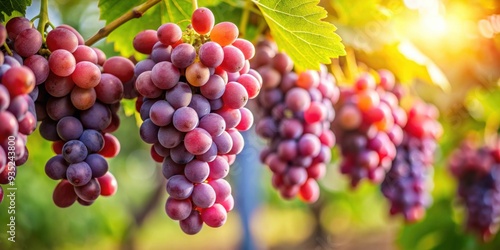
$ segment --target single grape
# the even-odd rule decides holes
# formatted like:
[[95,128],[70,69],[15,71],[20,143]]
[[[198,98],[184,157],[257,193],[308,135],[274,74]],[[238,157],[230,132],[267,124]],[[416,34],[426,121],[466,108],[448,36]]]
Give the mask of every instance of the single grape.
[[101,188],[101,192],[100,195],[105,196],[111,196],[115,194],[117,190],[117,182],[114,176],[109,172],[106,173],[106,174],[102,176],[97,178]]
[[74,140],[80,138],[83,132],[83,126],[80,121],[80,120],[76,118],[71,116],[66,116],[68,117],[64,117],[57,122],[57,127],[56,125],[57,132],[60,138],[65,141]]
[[124,96],[124,86],[121,80],[114,75],[106,73],[102,73],[100,81],[98,85],[94,87],[97,99],[101,102],[107,104],[111,104],[118,103]]
[[82,88],[87,89],[92,88],[98,85],[101,79],[101,72],[99,68],[96,64],[90,62],[84,61],[76,63],[75,68],[71,76],[74,83],[78,86]]
[[157,34],[158,40],[162,43],[166,45],[172,45],[181,40],[182,36],[182,31],[180,27],[176,24],[172,23],[165,23],[167,24],[162,24],[157,30]]
[[157,31],[155,30],[145,30],[140,32],[134,37],[133,42],[133,46],[135,50],[141,53],[146,54],[151,54],[153,47],[154,46],[157,41],[158,43]]
[[33,28],[29,28],[24,30],[19,33],[14,42],[14,48],[17,53],[23,57],[28,57],[33,55],[36,54],[41,47],[42,45],[42,38],[41,34],[37,30]]
[[130,80],[134,75],[134,66],[133,62],[126,58],[121,56],[114,56],[109,58],[104,62],[103,67],[103,72],[106,73],[110,74],[116,77],[122,82],[126,82]]
[[215,68],[219,66],[222,62],[224,59],[224,52],[222,46],[215,42],[213,42],[209,41],[201,45],[199,49],[199,55],[198,55],[201,62],[202,63],[207,67]]
[[237,38],[239,34],[239,32],[238,27],[234,24],[230,22],[220,22],[213,27],[211,32],[210,33],[210,39],[224,47],[225,46],[232,44]]
[[86,162],[82,161],[81,162],[73,163],[68,166],[66,173],[67,180],[74,186],[83,186],[90,182],[92,178],[92,171],[90,167]]
[[179,224],[183,232],[189,235],[193,235],[199,233],[197,232],[201,231],[203,225],[203,221],[198,211],[194,210],[192,210],[190,215],[185,219],[180,221]]
[[71,92],[70,96],[71,102],[76,109],[81,110],[85,110],[89,109],[95,104],[96,100],[96,92],[94,88],[87,88],[87,89],[76,86],[74,86]]
[[89,154],[85,160],[85,161],[90,167],[92,171],[92,178],[96,178],[104,176],[108,171],[109,167],[107,162],[105,158],[102,156],[98,154]]
[[99,196],[101,192],[101,190],[99,182],[94,178],[93,178],[86,184],[82,186],[75,186],[75,192],[79,198],[85,201],[90,202],[96,200]]
[[28,67],[24,66],[17,67],[12,67],[6,71],[3,75],[1,79],[2,84],[6,87],[11,97],[15,97],[15,96],[23,94],[27,94],[33,90],[36,84],[35,77],[32,71]]
[[186,43],[182,43],[174,48],[172,51],[171,57],[171,61],[173,65],[180,69],[182,69],[186,68],[193,63],[196,57],[196,49],[190,44]]
[[104,146],[104,138],[102,134],[98,131],[93,129],[84,129],[78,139],[85,145],[87,149],[89,154],[96,153],[102,150]]
[[68,163],[67,163],[62,155],[56,155],[49,159],[45,165],[45,172],[50,179],[56,180],[65,179],[66,177],[66,172],[68,167]]
[[69,163],[78,163],[84,161],[88,154],[88,152],[87,148],[84,143],[78,140],[70,140],[64,144],[62,151],[62,154],[65,160]]
[[74,57],[69,51],[62,49],[58,49],[53,51],[52,52],[48,59],[50,70],[55,74],[59,76],[63,77],[71,75],[74,71],[76,67],[76,61]]
[[166,202],[165,206],[165,210],[167,214],[171,219],[176,220],[183,220],[187,218],[188,218],[191,213],[192,209],[192,204],[190,200],[188,199],[184,199],[182,200],[169,197]]
[[193,204],[198,207],[201,208],[207,208],[213,206],[215,202],[216,198],[216,194],[214,189],[209,184],[205,183],[200,183],[195,185],[192,191],[192,196],[191,196]]
[[191,195],[194,189],[194,185],[187,178],[182,175],[175,175],[171,177],[170,177],[167,183],[166,188],[167,191],[170,196],[171,197],[179,200],[186,199]]
[[202,63],[200,62],[195,62],[186,68],[186,70],[185,75],[187,80],[192,86],[199,87],[205,84],[208,80],[210,76],[210,72],[209,68]]
[[60,49],[70,52],[68,53],[72,53],[77,49],[78,43],[78,37],[71,31],[66,28],[57,28],[48,32],[46,39],[46,43],[49,50],[53,52]]
[[208,34],[212,29],[214,27],[215,19],[214,15],[210,9],[204,7],[200,7],[195,10],[192,14],[191,21],[193,28],[196,32],[202,35]]
[[61,180],[55,188],[52,197],[54,202],[56,206],[63,208],[71,206],[77,199],[77,196],[75,192],[74,187],[68,180]]

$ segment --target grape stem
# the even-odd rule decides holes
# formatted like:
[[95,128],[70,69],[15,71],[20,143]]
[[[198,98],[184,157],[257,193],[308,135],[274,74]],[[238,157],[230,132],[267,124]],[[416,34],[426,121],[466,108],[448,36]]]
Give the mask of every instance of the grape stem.
[[339,59],[332,59],[331,67],[331,71],[337,80],[338,84],[343,84],[346,82],[344,73],[340,65]]
[[239,28],[240,36],[243,37],[244,37],[250,13],[251,5],[252,4],[251,0],[246,0],[245,3],[245,5],[243,11],[242,17],[240,21]]
[[197,0],[192,0],[192,3],[193,11],[197,9],[198,7],[198,5]]
[[37,16],[39,20],[37,29],[40,33],[42,36],[42,41],[45,41],[45,30],[47,25],[49,25],[48,6],[48,0],[42,0],[40,4],[40,12],[38,16]]
[[348,47],[346,49],[346,55],[345,60],[346,58],[346,64],[348,76],[348,82],[353,82],[356,77],[358,76],[359,72],[355,56],[355,53],[353,49]]
[[3,45],[3,46],[5,49],[8,55],[12,56],[13,54],[8,45],[7,46],[7,42],[6,41]]
[[130,20],[135,18],[139,18],[148,10],[155,5],[162,1],[160,0],[150,0],[140,5],[135,7],[118,18],[114,20],[102,28],[85,42],[86,45],[89,46],[93,45],[94,43],[107,36],[114,30]]

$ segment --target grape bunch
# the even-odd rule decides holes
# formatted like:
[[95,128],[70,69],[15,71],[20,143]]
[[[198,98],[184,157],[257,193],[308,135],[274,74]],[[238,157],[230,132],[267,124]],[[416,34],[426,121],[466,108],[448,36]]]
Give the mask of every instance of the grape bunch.
[[331,149],[335,144],[335,136],[330,129],[330,125],[335,116],[333,105],[338,99],[339,93],[333,76],[327,72],[326,67],[322,66],[321,71],[307,70],[297,73],[293,71],[293,63],[289,56],[282,52],[277,52],[276,46],[272,41],[263,40],[256,46],[256,56],[251,62],[251,67],[256,69],[261,75],[263,79],[262,89],[256,104],[258,108],[264,111],[256,125],[256,133],[263,138],[268,140],[268,145],[261,151],[261,161],[267,165],[273,173],[272,180],[273,187],[277,189],[282,197],[286,199],[291,199],[297,196],[305,202],[315,202],[319,197],[320,192],[317,180],[323,177],[326,171],[326,165],[331,161]]
[[261,87],[261,79],[257,72],[250,69],[248,60],[253,57],[255,50],[251,42],[237,37],[239,33],[237,26],[229,22],[215,23],[213,14],[208,8],[198,8],[193,13],[190,25],[184,33],[179,26],[173,23],[165,23],[156,30],[146,30],[137,34],[133,41],[134,48],[141,53],[149,55],[147,59],[137,62],[135,69],[135,90],[138,95],[136,106],[143,121],[140,127],[140,136],[144,142],[151,144],[151,155],[154,160],[161,163],[163,175],[167,180],[166,189],[169,196],[165,205],[166,214],[173,220],[178,220],[182,231],[188,234],[196,234],[202,229],[203,223],[211,227],[220,227],[226,222],[227,212],[232,210],[234,202],[229,183],[224,179],[237,154],[242,151],[244,144],[243,138],[239,131],[249,130],[253,123],[253,115],[245,106],[248,100],[256,97]]
[[403,132],[402,127],[406,124],[407,118],[406,113],[400,106],[398,97],[399,93],[393,74],[387,70],[381,70],[377,72],[377,82],[371,73],[361,73],[355,80],[353,85],[341,88],[339,101],[336,107],[338,112],[333,125],[336,136],[337,135],[341,153],[343,157],[340,166],[341,173],[349,176],[351,180],[351,186],[355,187],[365,178],[374,183],[379,183],[383,181],[386,173],[390,168],[396,155],[396,148],[401,142],[403,138]]
[[17,17],[9,20],[6,25],[8,36],[8,42],[15,52],[21,64],[30,69],[34,74],[34,81],[37,87],[32,88],[31,96],[36,100],[34,107],[37,120],[41,121],[39,131],[43,138],[53,142],[52,148],[57,155],[51,158],[45,165],[45,172],[49,178],[60,181],[53,193],[54,203],[60,207],[68,207],[77,201],[83,205],[91,205],[100,195],[107,196],[116,192],[116,181],[112,174],[108,172],[109,165],[104,157],[113,157],[117,155],[120,147],[118,140],[111,133],[117,129],[120,122],[117,112],[124,94],[123,82],[131,81],[135,65],[128,59],[121,57],[114,57],[107,59],[102,51],[86,46],[81,35],[73,27],[61,25],[47,32],[45,42],[42,41],[42,35],[38,30],[33,28],[29,20],[23,17]]
[[496,234],[498,230],[500,218],[500,140],[492,145],[486,145],[479,147],[470,141],[464,141],[460,147],[453,152],[449,159],[449,169],[458,182],[458,189],[457,194],[461,201],[467,209],[466,218],[466,228],[486,241]]
[[[31,69],[22,65],[22,58],[17,54],[1,50],[0,55],[0,143],[0,184],[6,184],[15,185],[14,181],[17,173],[17,167],[22,165],[27,161],[29,153],[26,146],[27,138],[36,128],[37,121],[34,100],[30,94],[35,87],[35,76]],[[6,27],[0,23],[0,47],[10,40]],[[0,203],[3,199],[3,190],[0,185]]]
[[434,106],[423,102],[417,102],[407,113],[408,120],[406,124],[403,128],[403,139],[401,144],[396,148],[396,156],[392,163],[392,166],[386,175],[384,180],[381,185],[381,190],[383,194],[390,202],[390,215],[401,213],[407,222],[414,222],[422,219],[425,214],[425,209],[430,206],[432,199],[430,192],[430,187],[432,187],[431,170],[434,159],[434,154],[437,147],[436,141],[440,136],[442,127],[437,120],[438,116],[438,111]]

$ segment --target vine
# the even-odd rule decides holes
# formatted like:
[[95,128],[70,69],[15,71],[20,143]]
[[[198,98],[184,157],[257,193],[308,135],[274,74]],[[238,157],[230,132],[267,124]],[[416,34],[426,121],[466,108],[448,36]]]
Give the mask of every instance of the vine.
[[[148,0],[148,1],[134,8],[108,24],[104,27],[98,30],[98,32],[87,40],[85,43],[87,46],[91,46],[96,42],[108,36],[114,30],[130,20],[141,17],[144,13],[152,7],[161,2],[161,0]],[[49,0],[44,0],[47,1]]]

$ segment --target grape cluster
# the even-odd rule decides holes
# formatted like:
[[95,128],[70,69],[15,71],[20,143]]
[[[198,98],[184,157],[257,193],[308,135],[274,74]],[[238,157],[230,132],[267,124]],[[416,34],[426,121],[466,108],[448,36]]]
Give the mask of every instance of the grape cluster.
[[245,106],[248,100],[256,97],[261,87],[261,81],[258,73],[250,69],[248,59],[252,58],[255,52],[253,45],[248,41],[237,37],[239,32],[237,26],[229,22],[215,23],[213,14],[208,8],[198,8],[193,13],[190,27],[183,33],[180,27],[173,23],[165,23],[156,30],[146,30],[137,34],[133,41],[134,48],[139,52],[149,55],[147,59],[137,62],[135,69],[135,90],[138,95],[136,106],[143,121],[140,127],[140,136],[144,142],[151,144],[151,155],[154,160],[161,163],[163,175],[168,181],[166,187],[169,197],[166,202],[165,209],[168,216],[174,220],[178,220],[181,228],[187,234],[196,234],[202,229],[203,223],[211,227],[220,227],[226,222],[227,212],[232,210],[234,201],[229,183],[223,178],[227,176],[230,165],[234,162],[236,155],[242,151],[244,144],[243,138],[239,131],[249,130],[253,123],[253,115]]
[[[30,94],[35,86],[35,76],[31,70],[27,67],[22,65],[22,58],[17,54],[10,54],[5,51],[0,51],[0,58],[0,146],[0,184],[9,184],[14,185],[14,181],[17,173],[17,167],[22,165],[27,161],[29,153],[26,146],[27,138],[36,128],[36,112],[33,98]],[[5,26],[0,23],[0,46],[10,40]],[[3,190],[0,185],[0,203],[3,199]]]
[[396,147],[403,141],[403,132],[402,127],[406,124],[407,118],[406,113],[399,105],[398,93],[394,76],[390,71],[381,70],[377,72],[378,81],[369,73],[363,73],[358,76],[352,86],[341,87],[340,98],[337,108],[338,113],[333,124],[335,133],[337,135],[342,157],[340,168],[341,173],[349,176],[351,180],[351,186],[356,187],[362,179],[366,178],[375,183],[379,183],[383,181],[386,173],[390,168],[396,155]]
[[420,220],[425,214],[425,210],[431,203],[430,189],[432,182],[430,174],[434,159],[434,155],[437,145],[436,140],[440,137],[441,131],[441,126],[437,120],[438,116],[438,111],[434,106],[423,102],[417,102],[407,113],[408,120],[406,124],[403,128],[403,138],[402,143],[396,148],[396,156],[389,171],[381,185],[382,194],[391,202],[390,211],[391,216],[398,213],[402,213],[406,221],[413,222]]
[[124,94],[123,82],[131,80],[133,76],[134,64],[128,59],[121,57],[107,58],[101,50],[86,46],[81,35],[73,28],[67,25],[61,25],[48,32],[44,44],[40,32],[33,28],[29,20],[23,17],[9,19],[5,27],[9,38],[8,42],[18,56],[20,63],[33,71],[35,85],[31,94],[35,100],[36,120],[41,121],[39,131],[43,138],[53,142],[53,150],[57,155],[51,158],[45,165],[45,171],[48,177],[55,180],[61,180],[54,190],[53,197],[54,203],[60,207],[70,206],[76,201],[83,205],[90,205],[101,195],[112,195],[116,189],[116,181],[108,169],[108,163],[104,157],[113,157],[117,155],[120,147],[118,140],[111,133],[117,129],[120,122],[117,112]]
[[261,153],[261,161],[267,165],[273,173],[272,181],[273,187],[277,189],[283,198],[291,199],[297,196],[305,202],[315,202],[319,197],[319,187],[316,181],[325,175],[326,165],[331,159],[331,149],[335,144],[335,136],[330,129],[330,125],[335,116],[333,105],[338,99],[339,93],[333,76],[329,74],[323,65],[321,71],[307,70],[297,73],[293,71],[293,63],[289,56],[282,52],[277,52],[276,46],[272,41],[263,40],[256,46],[256,56],[251,62],[251,67],[256,69],[261,75],[263,79],[262,91],[257,100],[257,106],[264,111],[256,126],[256,131],[259,136],[268,140],[268,145]]
[[491,236],[495,235],[498,230],[500,218],[500,140],[492,145],[486,145],[478,147],[470,141],[464,141],[460,147],[453,152],[449,159],[449,167],[451,172],[458,182],[458,190],[457,194],[467,209],[466,224],[467,229],[477,234],[484,240],[488,240]]

